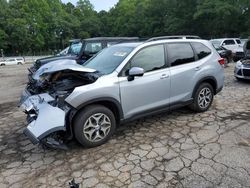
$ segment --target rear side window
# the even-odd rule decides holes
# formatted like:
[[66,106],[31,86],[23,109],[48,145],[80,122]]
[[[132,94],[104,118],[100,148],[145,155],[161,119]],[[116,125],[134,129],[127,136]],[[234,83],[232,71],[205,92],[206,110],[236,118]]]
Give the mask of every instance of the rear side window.
[[211,54],[211,50],[206,46],[201,43],[197,42],[193,43],[192,44],[192,45],[194,48],[197,54],[199,60],[200,59],[201,59]]
[[171,66],[176,66],[193,62],[195,61],[195,58],[193,50],[190,44],[188,43],[170,43],[167,45],[168,53],[168,59]]
[[235,45],[235,41],[233,40],[226,40],[222,43],[225,45]]

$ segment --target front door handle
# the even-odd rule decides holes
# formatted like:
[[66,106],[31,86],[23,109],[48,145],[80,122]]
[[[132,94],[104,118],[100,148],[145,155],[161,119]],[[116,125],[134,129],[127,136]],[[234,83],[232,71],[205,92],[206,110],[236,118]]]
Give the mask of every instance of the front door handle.
[[195,68],[195,71],[198,71],[202,68],[198,66],[198,67]]
[[163,76],[162,74],[160,78],[163,79],[169,78],[169,75],[167,74],[163,74]]

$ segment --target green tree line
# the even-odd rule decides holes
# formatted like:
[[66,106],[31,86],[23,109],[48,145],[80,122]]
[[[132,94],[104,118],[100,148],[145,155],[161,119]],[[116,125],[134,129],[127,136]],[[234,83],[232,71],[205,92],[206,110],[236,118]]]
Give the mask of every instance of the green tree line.
[[65,4],[58,0],[0,0],[0,49],[3,49],[6,54],[28,54],[43,52],[51,52],[57,49],[62,49],[67,46],[68,40],[76,38],[83,38],[103,36],[136,36],[145,38],[155,36],[184,34],[197,35],[207,39],[219,37],[240,37],[244,38],[250,35],[250,0],[150,0],[120,0],[114,7],[107,11],[96,12],[89,0],[79,0],[76,5],[69,3]]

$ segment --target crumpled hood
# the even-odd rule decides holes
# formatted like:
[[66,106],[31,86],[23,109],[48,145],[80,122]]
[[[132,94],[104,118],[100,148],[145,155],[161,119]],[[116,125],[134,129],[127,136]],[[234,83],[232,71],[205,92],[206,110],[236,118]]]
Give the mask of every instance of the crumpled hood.
[[88,68],[85,68],[84,66],[77,64],[75,60],[64,59],[66,60],[61,60],[53,61],[40,67],[35,73],[33,76],[33,79],[38,80],[41,75],[48,73],[52,73],[65,70],[70,70],[80,72],[92,73],[97,71],[96,70]]
[[243,47],[244,52],[247,57],[250,57],[250,39],[246,41]]

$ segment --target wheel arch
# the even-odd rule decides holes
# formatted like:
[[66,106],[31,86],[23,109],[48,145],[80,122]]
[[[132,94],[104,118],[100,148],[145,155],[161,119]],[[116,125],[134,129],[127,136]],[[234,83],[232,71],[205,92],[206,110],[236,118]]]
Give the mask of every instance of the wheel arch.
[[93,105],[102,105],[106,107],[112,111],[115,117],[117,125],[119,126],[120,122],[123,118],[124,117],[123,114],[122,108],[119,102],[115,99],[107,97],[103,98],[100,98],[91,100],[80,105],[76,108],[72,107],[72,109],[67,113],[66,118],[66,127],[67,131],[69,134],[69,139],[71,139],[74,137],[73,126],[74,120],[78,113],[88,106]]
[[118,126],[120,122],[123,118],[124,117],[123,114],[122,108],[120,103],[115,99],[107,97],[102,98],[94,99],[93,99],[82,104],[78,106],[78,107],[71,110],[71,113],[69,113],[69,117],[68,118],[71,129],[75,118],[78,113],[88,106],[93,105],[100,105],[104,106],[113,112],[114,115]]
[[196,84],[193,90],[192,97],[194,98],[195,93],[199,86],[203,83],[208,83],[213,87],[214,95],[218,94],[216,93],[217,91],[217,82],[215,78],[211,76],[207,76],[209,77],[205,77],[199,80]]

